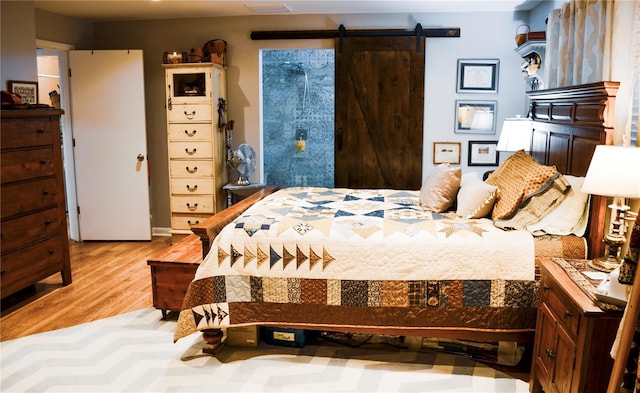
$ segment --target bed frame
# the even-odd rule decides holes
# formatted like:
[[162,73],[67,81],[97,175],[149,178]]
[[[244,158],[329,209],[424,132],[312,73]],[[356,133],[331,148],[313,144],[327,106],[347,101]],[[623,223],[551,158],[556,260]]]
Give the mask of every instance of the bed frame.
[[[528,92],[530,107],[529,117],[533,120],[533,131],[530,153],[537,161],[546,165],[555,165],[561,173],[577,176],[585,175],[596,145],[603,144],[611,144],[613,128],[612,124],[615,108],[615,97],[619,82],[601,82],[592,84]],[[338,327],[332,330],[355,333],[371,333],[395,335],[407,335],[481,341],[502,341],[533,342],[534,331],[493,331],[481,332],[470,330],[427,327],[400,330],[389,328],[346,328],[342,330]],[[203,258],[208,253],[213,239],[227,224],[231,222],[257,201],[276,191],[278,187],[267,187],[213,216],[198,225],[192,227],[192,231],[201,238]],[[587,241],[590,258],[602,255],[603,247],[601,242],[604,231],[606,207],[606,198],[594,196],[592,200]],[[223,333],[218,329],[203,330],[204,339],[207,344],[205,352],[214,353],[221,344]],[[313,330],[313,326],[283,326],[284,327],[307,328]]]

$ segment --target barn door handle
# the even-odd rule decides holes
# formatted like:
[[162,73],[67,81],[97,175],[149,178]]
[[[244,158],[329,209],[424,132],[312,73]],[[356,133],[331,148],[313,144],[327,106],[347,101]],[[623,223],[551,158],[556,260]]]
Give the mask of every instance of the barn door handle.
[[337,150],[340,151],[342,150],[343,140],[343,130],[342,128],[338,128],[336,142],[337,146]]

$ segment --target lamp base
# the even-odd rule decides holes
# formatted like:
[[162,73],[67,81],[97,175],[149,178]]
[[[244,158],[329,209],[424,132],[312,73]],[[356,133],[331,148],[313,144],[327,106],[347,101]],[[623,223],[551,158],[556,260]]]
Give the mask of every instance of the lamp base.
[[626,239],[624,237],[614,234],[609,234],[602,240],[605,244],[605,252],[603,256],[589,261],[589,266],[599,271],[610,272],[621,265],[620,250],[624,244]]
[[597,259],[591,260],[587,263],[593,269],[604,272],[610,272],[621,266],[620,265],[620,261],[617,259],[604,256],[604,257]]

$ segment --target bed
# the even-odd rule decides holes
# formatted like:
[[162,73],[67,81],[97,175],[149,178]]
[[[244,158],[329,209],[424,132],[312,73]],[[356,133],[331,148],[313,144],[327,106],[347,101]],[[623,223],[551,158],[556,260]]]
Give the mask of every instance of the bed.
[[[525,343],[533,342],[538,296],[537,257],[585,258],[600,254],[606,201],[593,195],[580,213],[580,233],[550,234],[538,227],[539,236],[532,236],[529,228],[569,199],[567,195],[585,173],[596,145],[611,143],[611,119],[617,87],[615,81],[530,92],[530,117],[534,123],[530,154],[518,151],[483,182],[448,166],[438,166],[427,178],[422,190],[360,190],[316,188],[264,189],[191,229],[201,238],[204,260],[189,287],[174,335],[175,341],[200,330],[206,343],[205,352],[214,353],[222,342],[223,328],[256,325],[339,332],[396,335],[493,342],[502,341]],[[478,197],[479,189],[489,188],[493,187],[493,198]],[[466,186],[473,198],[462,200]]]

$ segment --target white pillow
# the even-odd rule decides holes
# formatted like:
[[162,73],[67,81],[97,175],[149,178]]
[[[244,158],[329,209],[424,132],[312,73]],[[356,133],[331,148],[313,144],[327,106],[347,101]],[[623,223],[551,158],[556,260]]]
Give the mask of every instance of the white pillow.
[[460,186],[461,176],[461,168],[453,168],[446,164],[441,164],[434,168],[425,180],[420,191],[420,205],[427,209],[437,213],[445,211],[454,204],[457,192]]
[[496,201],[497,193],[497,187],[484,182],[481,178],[479,172],[471,172],[463,174],[460,189],[457,196],[457,206],[456,215],[463,218],[480,218],[487,217],[491,212]]
[[535,224],[529,225],[527,228],[531,233],[537,236],[546,234],[553,235],[570,235],[583,236],[586,230],[590,203],[589,202],[589,194],[583,193],[581,190],[584,177],[578,177],[565,175],[571,186],[565,198],[557,207]]

